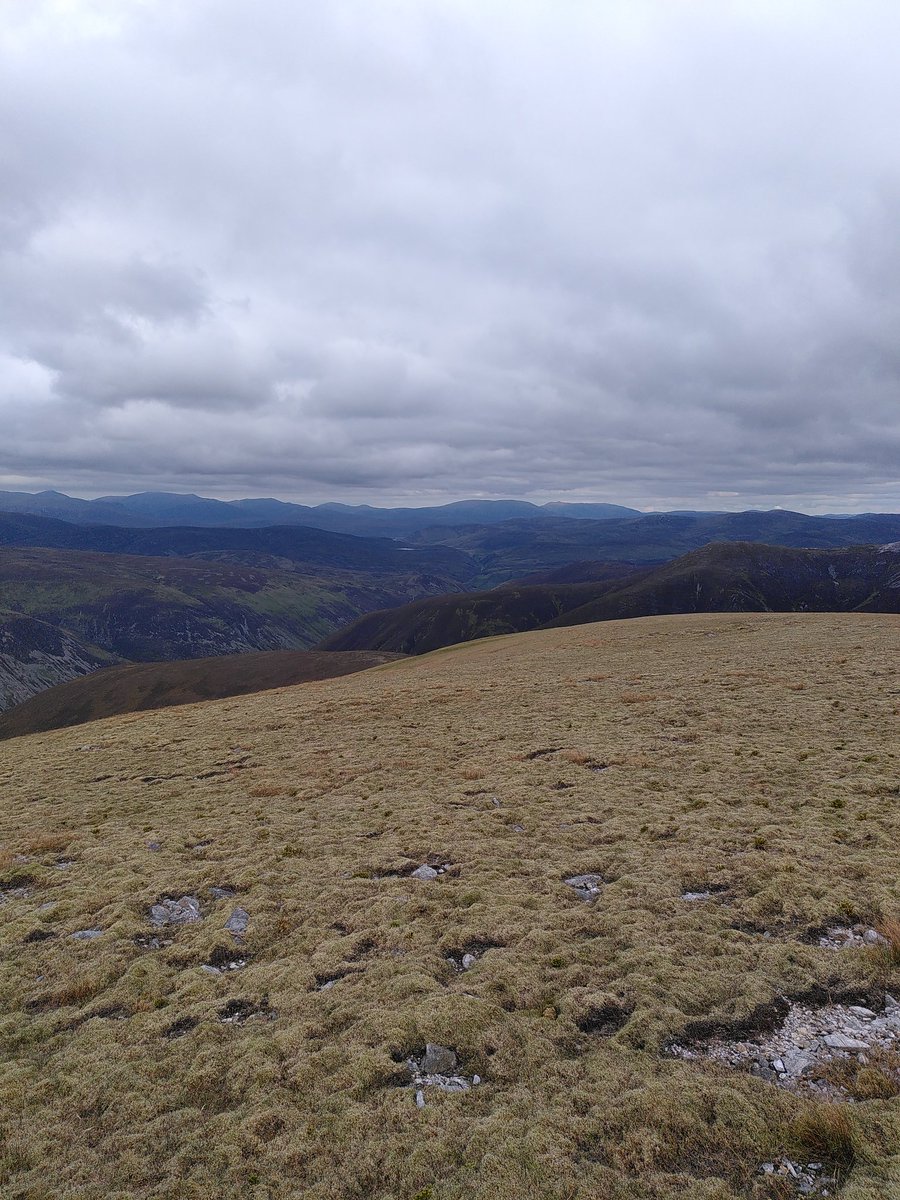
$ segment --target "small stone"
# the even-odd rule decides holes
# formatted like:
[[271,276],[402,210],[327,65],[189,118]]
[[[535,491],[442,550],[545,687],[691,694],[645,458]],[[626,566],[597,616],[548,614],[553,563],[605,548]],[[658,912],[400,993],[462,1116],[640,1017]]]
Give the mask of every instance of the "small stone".
[[863,936],[864,941],[870,945],[889,945],[888,939],[872,928],[866,930]]
[[770,1175],[775,1173],[775,1167],[774,1163],[770,1162],[766,1162],[761,1165],[760,1170],[762,1174]]
[[474,1074],[472,1077],[472,1084],[476,1086],[481,1084],[482,1080],[479,1074]]
[[590,901],[595,899],[600,893],[604,878],[598,874],[589,873],[566,878],[564,881],[566,885],[574,889],[581,898]]
[[877,1014],[870,1009],[862,1006],[854,1005],[848,1007],[848,1012],[859,1018],[868,1020],[875,1018]]
[[467,969],[471,968],[476,963],[477,959],[475,955],[471,953],[467,953],[463,955],[462,962],[462,968]]
[[213,975],[220,975],[222,970],[209,964],[204,964],[200,967],[203,971]]
[[695,902],[708,900],[712,898],[712,893],[708,891],[700,891],[696,892],[684,892],[681,897],[683,901],[690,902]]
[[237,907],[232,912],[228,920],[225,925],[225,929],[237,936],[245,933],[249,922],[249,913],[241,907]]
[[234,889],[226,886],[212,886],[209,890],[214,899],[232,898],[235,894]]
[[525,831],[523,826],[519,824],[515,824],[512,826],[512,830],[520,833]]
[[161,843],[157,841],[147,841],[147,849],[153,852],[157,852],[161,850]]
[[70,938],[78,940],[92,940],[101,936],[104,931],[99,929],[85,929],[70,933]]
[[848,1036],[842,1033],[832,1033],[825,1036],[823,1040],[826,1045],[832,1049],[847,1051],[855,1051],[866,1050],[868,1047],[866,1043]]
[[772,1066],[775,1071],[780,1074],[784,1074],[786,1071],[785,1063],[780,1059],[776,1059],[772,1061]]
[[151,922],[158,927],[167,924],[179,925],[197,922],[202,920],[199,901],[196,897],[187,895],[176,899],[166,898],[151,907],[150,912]]
[[422,864],[411,873],[411,877],[424,882],[432,881],[438,877],[438,871],[426,864]]
[[424,1091],[420,1088],[416,1093],[415,1100],[416,1106],[421,1109],[425,1107],[425,1100]]
[[422,1060],[421,1069],[423,1073],[437,1075],[449,1075],[456,1071],[457,1065],[457,1057],[454,1051],[448,1048],[435,1044],[428,1043]]

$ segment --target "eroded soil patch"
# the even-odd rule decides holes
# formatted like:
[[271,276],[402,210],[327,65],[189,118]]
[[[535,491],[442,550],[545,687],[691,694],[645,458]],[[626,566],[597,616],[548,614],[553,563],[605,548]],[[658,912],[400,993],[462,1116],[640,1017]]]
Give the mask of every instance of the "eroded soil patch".
[[818,1005],[782,1000],[773,1005],[774,1020],[761,1012],[755,1028],[745,1025],[729,1037],[725,1034],[675,1043],[669,1049],[681,1059],[714,1061],[751,1074],[789,1090],[825,1099],[852,1100],[900,1093],[900,1002],[888,995],[881,1011],[858,1004],[847,1003]]

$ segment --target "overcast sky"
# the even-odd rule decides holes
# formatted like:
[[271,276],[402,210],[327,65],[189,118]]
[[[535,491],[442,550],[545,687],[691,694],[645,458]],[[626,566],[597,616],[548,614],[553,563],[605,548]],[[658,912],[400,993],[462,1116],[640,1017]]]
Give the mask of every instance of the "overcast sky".
[[273,495],[307,501],[432,503],[471,495],[609,500],[649,507],[791,506],[809,511],[900,510],[900,5],[894,0],[64,0],[0,0],[0,488],[57,487],[81,495],[163,488],[223,496]]

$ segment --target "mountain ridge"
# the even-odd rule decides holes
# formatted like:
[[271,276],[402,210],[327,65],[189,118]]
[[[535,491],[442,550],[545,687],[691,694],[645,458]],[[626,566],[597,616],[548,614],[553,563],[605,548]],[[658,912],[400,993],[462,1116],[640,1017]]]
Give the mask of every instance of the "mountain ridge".
[[879,545],[822,550],[727,542],[707,545],[661,566],[616,572],[616,564],[579,564],[582,575],[593,565],[596,573],[589,581],[506,584],[491,591],[430,598],[383,612],[371,612],[321,642],[322,650],[376,649],[418,654],[477,638],[614,619],[720,611],[859,611],[900,612],[900,553]]

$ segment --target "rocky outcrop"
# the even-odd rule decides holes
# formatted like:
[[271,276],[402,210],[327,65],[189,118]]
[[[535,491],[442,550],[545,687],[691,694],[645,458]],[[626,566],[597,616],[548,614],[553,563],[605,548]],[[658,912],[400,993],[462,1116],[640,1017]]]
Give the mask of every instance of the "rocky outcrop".
[[81,641],[67,631],[19,613],[0,610],[0,711],[4,711],[48,688],[77,678],[120,661],[116,656]]

